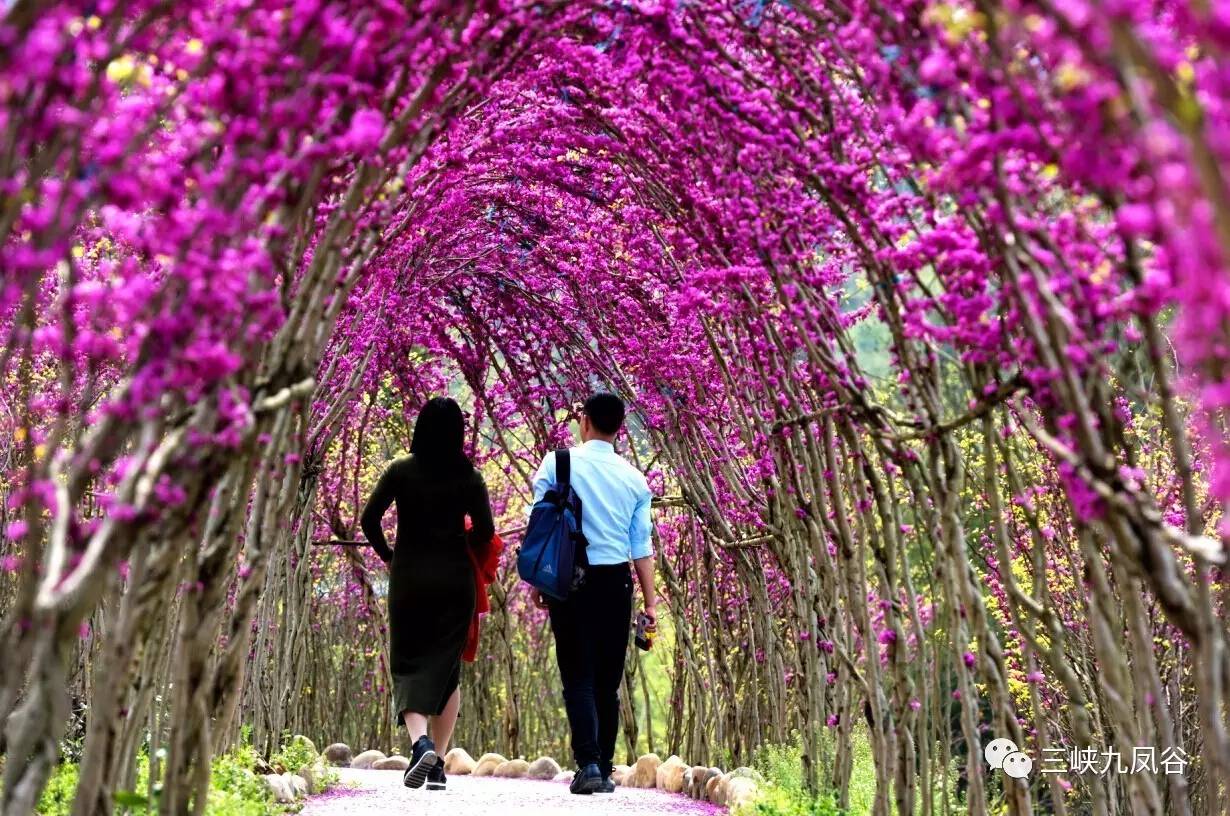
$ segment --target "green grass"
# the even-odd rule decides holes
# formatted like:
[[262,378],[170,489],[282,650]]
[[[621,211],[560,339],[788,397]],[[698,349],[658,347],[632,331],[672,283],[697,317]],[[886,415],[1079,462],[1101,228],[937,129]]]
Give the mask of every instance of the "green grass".
[[206,810],[212,816],[264,816],[264,814],[288,812],[293,806],[278,806],[264,782],[252,772],[257,756],[252,746],[242,745],[237,749],[212,760],[211,781]]
[[78,776],[78,768],[76,764],[70,763],[60,764],[55,768],[38,804],[36,812],[50,816],[66,816],[70,813],[77,786]]
[[876,790],[876,779],[875,766],[869,739],[865,733],[856,731],[852,740],[853,762],[849,788],[850,814],[871,813]]
[[298,773],[299,769],[312,763],[318,755],[312,746],[301,739],[284,737],[281,749],[270,758],[270,764],[276,769],[280,767],[289,773]]
[[841,812],[837,805],[835,793],[828,791],[814,792],[807,790],[801,758],[803,752],[801,743],[797,740],[792,744],[762,746],[755,754],[753,765],[767,780],[761,786],[756,800],[735,810],[733,816],[840,816]]
[[[836,790],[808,791],[801,759],[803,752],[802,743],[797,738],[793,743],[784,745],[768,745],[758,749],[752,765],[764,775],[766,782],[761,786],[758,798],[753,802],[738,809],[733,816],[842,816],[843,812],[838,806]],[[849,792],[849,809],[846,814],[854,816],[871,812],[875,792],[875,771],[869,743],[865,734],[856,734],[853,740],[853,762]]]
[[[208,816],[263,816],[296,812],[302,806],[278,804],[262,780],[252,770],[257,760],[256,750],[244,743],[232,751],[213,758],[206,810]],[[78,780],[78,766],[74,763],[62,763],[54,771],[36,809],[39,816],[66,816],[70,814]],[[157,812],[157,802],[150,803],[145,793],[148,788],[149,760],[146,754],[138,756],[136,791],[120,791],[115,794],[116,816],[146,816]],[[291,740],[272,758],[275,765],[279,764],[293,772],[313,762],[318,755],[305,744]],[[336,781],[336,774],[326,774],[326,782]]]
[[[852,762],[848,810],[842,811],[837,805],[837,792],[833,790],[807,791],[801,760],[803,751],[801,742],[797,740],[792,744],[763,746],[756,754],[752,765],[765,776],[766,784],[762,785],[759,799],[751,805],[738,810],[733,816],[863,816],[872,812],[876,789],[876,775],[869,738],[865,732],[856,731],[852,738]],[[948,800],[953,803],[957,802],[953,786],[957,773],[954,765],[949,775]],[[935,779],[933,793],[937,809],[944,796],[941,780]],[[917,813],[921,810],[921,795],[915,797]],[[895,802],[890,798],[890,811],[896,813]]]
[[772,785],[763,788],[757,800],[736,810],[734,816],[841,816],[841,812],[831,794],[815,795],[794,792]]

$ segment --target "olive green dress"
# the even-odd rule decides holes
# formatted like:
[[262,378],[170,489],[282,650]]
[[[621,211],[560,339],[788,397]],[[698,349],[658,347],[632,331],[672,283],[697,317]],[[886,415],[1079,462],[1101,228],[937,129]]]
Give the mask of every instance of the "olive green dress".
[[[390,666],[393,680],[394,711],[399,723],[405,711],[429,715],[440,714],[459,682],[461,657],[475,606],[475,577],[467,549],[474,543],[487,543],[495,532],[488,495],[482,475],[472,468],[444,473],[434,471],[412,455],[395,460],[382,475],[362,513],[361,524],[365,536],[386,563],[391,562],[389,593]],[[398,524],[395,548],[389,549],[381,527],[381,517],[393,502],[397,507]],[[465,532],[465,516],[472,520],[472,530]]]

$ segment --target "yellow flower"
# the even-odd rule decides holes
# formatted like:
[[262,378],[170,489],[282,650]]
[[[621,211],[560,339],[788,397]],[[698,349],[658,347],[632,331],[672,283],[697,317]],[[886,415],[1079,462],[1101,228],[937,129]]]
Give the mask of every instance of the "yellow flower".
[[1059,88],[1064,91],[1070,91],[1088,84],[1089,77],[1086,71],[1080,66],[1070,62],[1066,62],[1060,65],[1056,73],[1056,82]]
[[109,80],[118,84],[134,82],[146,87],[150,86],[150,73],[148,65],[138,62],[130,55],[123,55],[107,64],[106,75]]
[[1184,61],[1176,65],[1175,73],[1177,80],[1184,85],[1191,85],[1195,78],[1194,69],[1190,62]]
[[129,80],[133,75],[136,69],[135,60],[129,55],[124,55],[109,63],[106,69],[107,78],[113,82],[120,83]]
[[939,3],[928,8],[924,16],[924,21],[942,28],[946,38],[951,44],[962,41],[972,32],[982,29],[985,25],[985,18],[981,13],[974,11],[963,5],[952,3]]
[[1111,271],[1111,265],[1109,261],[1103,260],[1096,268],[1090,278],[1093,283],[1100,284],[1107,280]]

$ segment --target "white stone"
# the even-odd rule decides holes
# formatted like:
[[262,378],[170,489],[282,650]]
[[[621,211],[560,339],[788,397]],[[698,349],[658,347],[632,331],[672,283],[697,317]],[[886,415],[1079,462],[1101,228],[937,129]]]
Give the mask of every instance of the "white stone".
[[375,761],[371,766],[373,770],[391,770],[404,771],[409,767],[410,761],[406,757],[394,754],[394,755]]
[[385,759],[386,755],[382,751],[372,750],[365,751],[354,757],[349,767],[360,769],[371,769],[374,762]]

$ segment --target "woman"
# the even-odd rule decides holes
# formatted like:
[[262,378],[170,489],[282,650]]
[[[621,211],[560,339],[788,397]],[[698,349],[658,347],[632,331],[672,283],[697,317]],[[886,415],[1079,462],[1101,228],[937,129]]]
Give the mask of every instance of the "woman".
[[[486,484],[463,451],[464,418],[456,401],[441,396],[427,402],[416,421],[409,456],[395,460],[382,475],[362,513],[361,524],[365,536],[386,564],[391,562],[389,596],[391,656],[395,710],[399,721],[405,724],[413,744],[411,763],[403,777],[406,787],[440,789],[446,786],[442,759],[458,716],[460,663],[475,605],[475,576],[468,548],[485,546],[495,534]],[[389,505],[397,504],[397,533],[394,550],[385,541],[381,520]],[[466,532],[467,514],[473,526]]]

